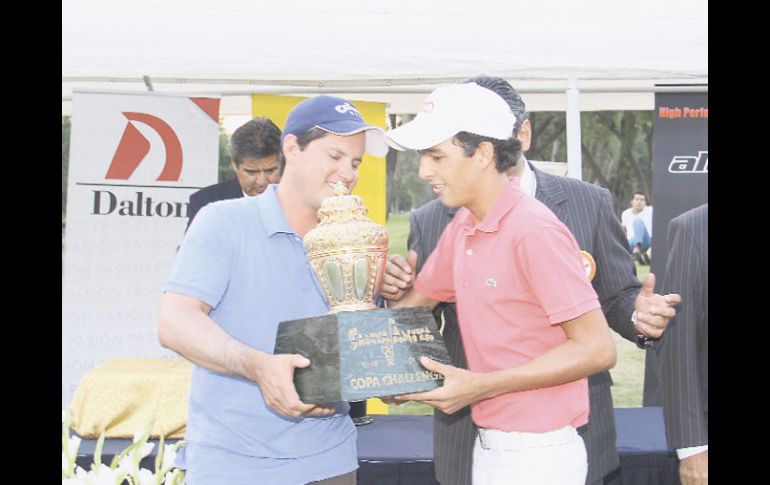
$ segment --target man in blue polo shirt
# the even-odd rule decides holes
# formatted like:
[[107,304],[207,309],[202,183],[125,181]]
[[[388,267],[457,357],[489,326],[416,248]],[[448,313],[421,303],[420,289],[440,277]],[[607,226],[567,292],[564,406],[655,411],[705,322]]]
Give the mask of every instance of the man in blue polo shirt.
[[186,481],[189,485],[288,484],[318,483],[339,485],[356,483],[356,430],[348,415],[348,403],[323,406],[301,403],[292,381],[294,369],[310,366],[310,361],[300,355],[272,355],[278,322],[324,314],[329,306],[318,285],[303,248],[302,237],[319,223],[316,214],[322,200],[334,194],[332,185],[341,181],[351,191],[358,179],[358,170],[364,151],[381,156],[387,151],[380,128],[366,124],[354,105],[343,98],[320,96],[303,101],[290,113],[281,139],[285,170],[279,185],[270,185],[261,196],[216,202],[203,207],[186,233],[162,296],[159,323],[160,343],[194,362],[185,445],[176,461],[187,470]]

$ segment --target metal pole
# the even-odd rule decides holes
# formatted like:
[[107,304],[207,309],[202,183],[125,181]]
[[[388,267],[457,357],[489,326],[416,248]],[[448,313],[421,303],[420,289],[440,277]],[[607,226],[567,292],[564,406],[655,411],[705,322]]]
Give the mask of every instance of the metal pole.
[[[424,80],[411,80],[416,84],[409,84],[410,79],[399,82],[378,80],[360,81],[356,84],[351,81],[333,81],[310,83],[299,85],[292,81],[259,81],[243,79],[221,79],[165,78],[154,77],[150,80],[154,84],[188,85],[193,84],[216,85],[251,85],[247,88],[219,89],[213,91],[209,85],[205,89],[205,93],[226,96],[244,96],[256,93],[275,94],[361,93],[366,94],[428,94],[440,85],[456,81],[443,79],[437,80],[435,84],[426,86],[417,83]],[[640,82],[639,86],[584,86],[580,91],[584,93],[654,93],[677,92],[708,92],[708,84],[652,85]],[[137,83],[146,82],[145,78],[115,77],[82,77],[62,76],[62,82],[75,83],[85,82],[94,83],[103,83],[109,86],[118,86],[122,83]],[[551,94],[564,92],[564,87],[521,87],[516,90],[521,94]],[[71,95],[62,94],[62,101],[71,101]],[[205,94],[200,89],[190,88],[197,94]],[[102,86],[97,89],[115,89]]]
[[568,87],[566,92],[567,100],[566,118],[567,138],[567,153],[568,165],[567,176],[576,179],[582,180],[581,128],[579,94],[577,79],[571,78],[568,81]]

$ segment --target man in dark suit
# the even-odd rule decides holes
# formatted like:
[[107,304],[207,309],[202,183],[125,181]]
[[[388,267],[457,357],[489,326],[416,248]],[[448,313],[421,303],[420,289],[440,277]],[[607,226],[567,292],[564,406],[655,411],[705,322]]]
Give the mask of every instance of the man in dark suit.
[[[521,178],[521,187],[547,206],[572,232],[582,251],[591,255],[584,258],[596,270],[592,283],[601,303],[605,317],[611,328],[628,340],[642,343],[644,336],[655,338],[660,336],[669,321],[664,317],[650,314],[652,305],[665,305],[665,297],[654,294],[654,275],[648,276],[642,287],[638,281],[633,263],[626,248],[627,242],[622,226],[613,212],[610,191],[578,180],[551,175],[537,169],[522,157],[507,175]],[[606,476],[619,467],[619,458],[615,445],[616,434],[610,388],[612,381],[608,372],[604,371],[589,377],[590,422],[578,430],[585,441],[588,457],[587,484],[601,484]],[[476,430],[470,415],[470,407],[449,415],[438,410],[434,410],[434,460],[437,480],[443,485],[467,485],[471,483],[472,455]],[[409,237],[410,261],[419,272],[455,211],[446,207],[437,199],[414,211],[411,216]],[[496,92],[507,101],[517,120],[514,133],[522,143],[523,152],[528,149],[531,141],[531,127],[524,104],[517,92],[504,79],[484,76],[466,80]],[[445,323],[443,337],[455,366],[468,368],[454,304],[442,303],[434,312],[440,325],[442,311]],[[396,300],[405,286],[403,280],[397,284],[389,273],[383,287],[383,297]],[[396,271],[392,264],[388,271]],[[678,301],[672,294],[672,302]]]
[[188,229],[196,215],[201,208],[209,203],[220,200],[232,199],[248,196],[255,196],[261,194],[269,184],[278,183],[281,177],[281,172],[279,160],[281,131],[270,119],[263,117],[258,117],[249,121],[235,130],[230,141],[231,166],[237,178],[203,188],[190,195],[188,213]]
[[676,316],[665,335],[655,346],[663,412],[668,446],[676,450],[680,460],[680,477],[683,485],[708,484],[708,203],[686,212],[671,220],[668,227],[668,257],[662,288],[680,293],[683,299]]

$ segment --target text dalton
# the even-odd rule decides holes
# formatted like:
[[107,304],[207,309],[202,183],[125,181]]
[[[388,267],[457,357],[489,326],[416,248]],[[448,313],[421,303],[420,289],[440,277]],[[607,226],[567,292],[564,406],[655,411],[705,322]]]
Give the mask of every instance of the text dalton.
[[164,217],[182,217],[187,218],[188,214],[189,202],[183,202],[153,201],[152,197],[146,196],[141,191],[135,192],[135,196],[134,200],[126,199],[121,200],[112,192],[105,190],[93,190],[93,208],[92,215],[108,215],[114,213],[121,216]]

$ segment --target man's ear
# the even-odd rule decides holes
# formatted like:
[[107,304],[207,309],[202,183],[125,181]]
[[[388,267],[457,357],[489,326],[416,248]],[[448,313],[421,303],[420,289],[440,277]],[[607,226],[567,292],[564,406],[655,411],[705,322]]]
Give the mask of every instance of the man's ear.
[[233,171],[233,172],[237,172],[237,165],[234,159],[232,157],[231,159],[231,167]]
[[478,159],[482,169],[486,169],[490,165],[494,168],[495,163],[494,156],[494,148],[491,142],[483,141],[476,147],[476,151],[474,157]]
[[287,134],[284,138],[282,144],[282,148],[284,155],[285,160],[284,165],[288,164],[292,160],[296,157],[299,152],[301,152],[301,148],[297,142],[297,136],[292,134]]
[[527,118],[521,125],[519,131],[517,135],[517,139],[521,142],[522,147],[522,151],[525,152],[529,150],[531,143],[532,130],[530,121]]

